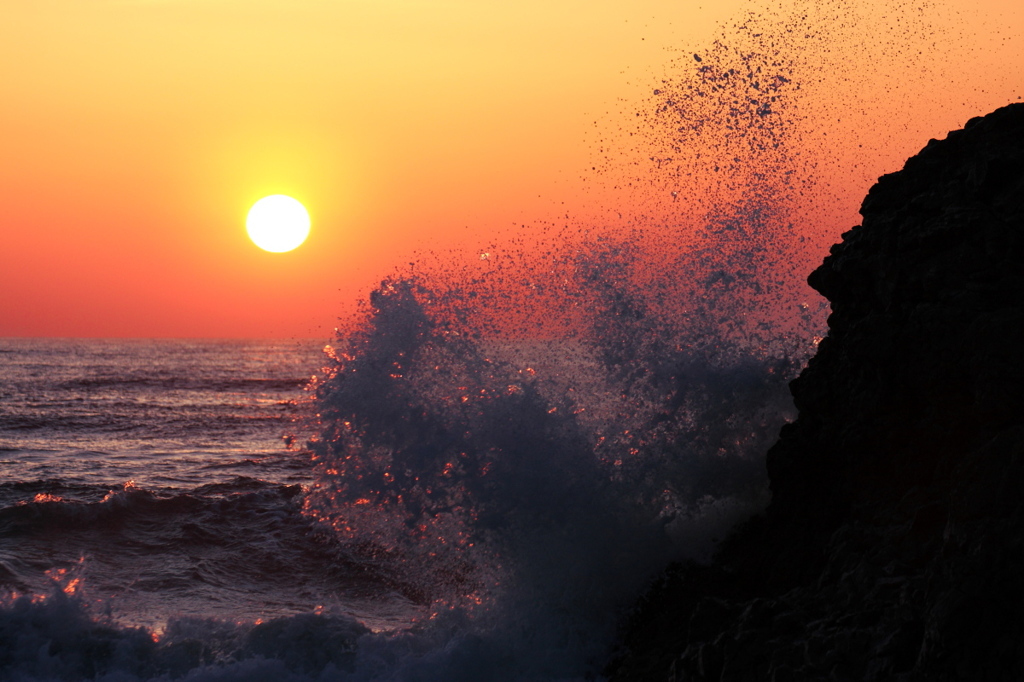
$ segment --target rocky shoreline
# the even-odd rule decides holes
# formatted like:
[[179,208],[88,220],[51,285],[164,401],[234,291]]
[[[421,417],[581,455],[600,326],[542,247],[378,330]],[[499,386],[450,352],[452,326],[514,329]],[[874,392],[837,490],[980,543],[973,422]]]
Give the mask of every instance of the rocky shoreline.
[[882,177],[863,201],[863,224],[847,232],[808,281],[832,303],[829,332],[805,371],[790,385],[800,417],[784,428],[766,457],[773,498],[766,512],[736,531],[710,566],[674,565],[639,603],[625,630],[621,654],[607,672],[612,682],[711,680],[1024,680],[1024,102],[973,120],[941,141],[933,140],[899,172]]

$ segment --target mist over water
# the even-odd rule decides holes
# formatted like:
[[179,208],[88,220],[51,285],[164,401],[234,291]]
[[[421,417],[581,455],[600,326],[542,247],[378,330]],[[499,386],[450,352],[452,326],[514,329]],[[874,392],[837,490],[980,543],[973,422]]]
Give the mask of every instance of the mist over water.
[[611,296],[619,311],[591,309],[596,320],[617,319],[623,324],[597,325],[568,339],[487,339],[471,328],[471,310],[456,325],[430,316],[431,291],[411,281],[388,281],[373,297],[366,325],[333,351],[333,363],[314,389],[320,432],[310,443],[319,476],[306,502],[308,512],[333,529],[363,562],[374,566],[432,609],[434,619],[462,621],[452,655],[471,655],[489,670],[504,669],[510,679],[561,679],[591,673],[611,644],[617,619],[651,574],[671,558],[706,558],[730,525],[766,502],[766,490],[761,455],[790,410],[784,386],[800,363],[777,348],[753,345],[696,335],[685,346],[661,336],[661,324],[646,328],[641,310],[625,311],[625,295]]
[[[15,680],[531,680],[597,680],[614,646],[616,625],[647,582],[671,559],[707,560],[732,526],[768,503],[763,455],[793,411],[786,387],[813,351],[828,310],[803,282],[810,264],[852,219],[826,196],[834,178],[820,168],[830,149],[824,119],[866,99],[839,50],[869,44],[878,21],[844,2],[797,3],[740,17],[710,43],[682,53],[651,86],[649,96],[602,135],[590,180],[603,201],[614,201],[605,219],[570,216],[496,238],[469,258],[426,254],[412,267],[386,278],[331,344],[302,402],[287,468],[271,460],[251,479],[243,462],[230,462],[231,482],[210,484],[207,471],[193,479],[170,466],[147,491],[128,486],[103,496],[101,482],[22,482],[1,491],[15,500],[0,512],[4,533],[39,538],[62,523],[88,536],[96,520],[121,532],[127,546],[168,583],[152,598],[204,604],[146,629],[146,619],[121,617],[89,587],[89,559],[51,573],[53,593],[47,597],[26,580],[31,568],[14,564],[0,618],[0,676]],[[170,547],[201,569],[180,584],[159,556]],[[927,16],[913,12],[889,37],[927,34]],[[852,86],[848,98],[822,99],[823,72],[830,69],[837,84]],[[279,610],[254,621],[252,604],[273,595]],[[133,447],[143,451],[147,438],[132,431]],[[223,615],[242,602],[247,607],[236,619]]]

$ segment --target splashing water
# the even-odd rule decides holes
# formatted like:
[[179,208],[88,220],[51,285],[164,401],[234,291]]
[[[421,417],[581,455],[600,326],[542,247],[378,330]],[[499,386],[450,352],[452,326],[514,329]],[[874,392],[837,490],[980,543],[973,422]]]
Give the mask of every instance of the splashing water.
[[[323,378],[313,387],[321,432],[310,442],[319,475],[307,502],[307,511],[331,527],[355,554],[447,618],[461,613],[469,631],[500,647],[493,654],[531,664],[579,666],[581,659],[595,659],[608,647],[617,614],[656,568],[673,555],[705,558],[713,546],[711,537],[764,501],[765,483],[759,456],[787,413],[783,387],[796,365],[786,357],[718,343],[668,349],[654,330],[628,330],[637,342],[626,348],[621,328],[593,330],[594,338],[563,340],[474,339],[471,330],[431,315],[431,292],[416,281],[389,280],[374,294],[366,326],[343,341]],[[543,351],[545,368],[525,356]],[[518,673],[552,674],[543,667]]]
[[[390,277],[373,293],[361,318],[328,351],[328,366],[311,388],[316,416],[309,445],[319,475],[305,507],[354,553],[427,606],[437,622],[459,621],[458,658],[470,649],[481,670],[507,670],[507,679],[560,679],[592,674],[611,644],[618,616],[653,572],[674,556],[706,560],[730,525],[762,507],[768,496],[762,456],[792,409],[785,388],[810,351],[823,308],[795,303],[806,292],[795,278],[793,206],[798,186],[784,118],[799,85],[779,55],[731,49],[717,43],[714,53],[696,57],[695,80],[668,93],[655,114],[688,121],[675,144],[679,157],[655,159],[672,180],[672,204],[682,195],[682,174],[705,184],[666,225],[647,220],[605,229],[551,229],[535,242],[498,245],[461,271],[445,261],[433,269],[420,263],[420,275]],[[714,135],[718,145],[695,152],[695,143]],[[714,97],[712,111],[702,111],[696,102]]]

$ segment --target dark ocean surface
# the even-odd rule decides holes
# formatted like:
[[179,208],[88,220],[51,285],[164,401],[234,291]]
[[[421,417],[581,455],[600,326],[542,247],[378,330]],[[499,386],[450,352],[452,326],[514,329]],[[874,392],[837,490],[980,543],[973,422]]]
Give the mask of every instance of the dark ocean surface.
[[322,363],[321,343],[296,342],[42,340],[5,339],[0,347],[0,582],[16,594],[47,595],[59,584],[77,581],[75,590],[119,624],[165,628],[169,617],[194,617],[252,621],[337,607],[375,628],[406,624],[414,611],[407,600],[345,560],[300,511],[303,494],[313,480],[310,456],[287,450],[281,437],[291,431],[305,384]]

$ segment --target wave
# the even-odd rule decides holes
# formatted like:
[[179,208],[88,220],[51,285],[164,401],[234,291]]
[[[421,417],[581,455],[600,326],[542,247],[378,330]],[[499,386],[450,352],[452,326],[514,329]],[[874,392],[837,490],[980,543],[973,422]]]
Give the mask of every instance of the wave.
[[[567,223],[491,246],[477,258],[417,262],[415,273],[384,280],[329,350],[327,366],[311,386],[308,449],[316,470],[304,511],[333,533],[357,561],[401,583],[415,585],[434,615],[422,635],[439,638],[433,648],[395,660],[378,675],[387,680],[562,680],[598,678],[625,610],[651,577],[671,559],[707,560],[732,525],[761,509],[769,497],[763,455],[794,411],[786,387],[812,352],[826,311],[802,281],[796,205],[808,184],[790,133],[798,121],[799,72],[780,52],[779,35],[760,36],[754,17],[744,25],[740,47],[717,44],[694,60],[691,81],[667,83],[656,93],[659,114],[647,120],[671,125],[666,137],[680,147],[663,174],[645,185],[673,198],[643,219],[605,226]],[[711,137],[707,157],[695,154],[695,142]],[[389,651],[405,635],[400,632],[380,646]]]
[[[0,588],[38,600],[51,591],[55,577],[75,574],[80,581],[78,595],[91,604],[97,599],[118,623],[161,629],[168,620],[188,613],[254,620],[306,611],[341,600],[360,600],[365,593],[398,610],[415,608],[401,586],[355,562],[341,545],[315,528],[301,512],[302,488],[239,477],[231,481],[203,486],[180,494],[157,493],[127,485],[96,500],[97,490],[52,484],[22,486],[22,495],[33,495],[0,510]],[[77,495],[79,499],[64,499],[66,493]]]
[[69,380],[56,385],[61,389],[75,391],[86,389],[112,389],[151,390],[166,391],[170,390],[212,392],[233,392],[237,391],[256,392],[274,392],[298,391],[308,382],[308,377],[280,378],[236,378],[232,379],[182,376],[178,374],[168,374],[164,376],[129,376],[91,377]]
[[271,620],[265,623],[240,625],[222,621],[183,619],[172,621],[159,638],[146,628],[125,628],[96,617],[82,601],[57,590],[48,599],[14,598],[0,612],[0,670],[10,682],[65,680],[187,679],[193,681],[329,679],[332,674],[352,669],[356,642],[370,631],[350,619],[309,614]]

